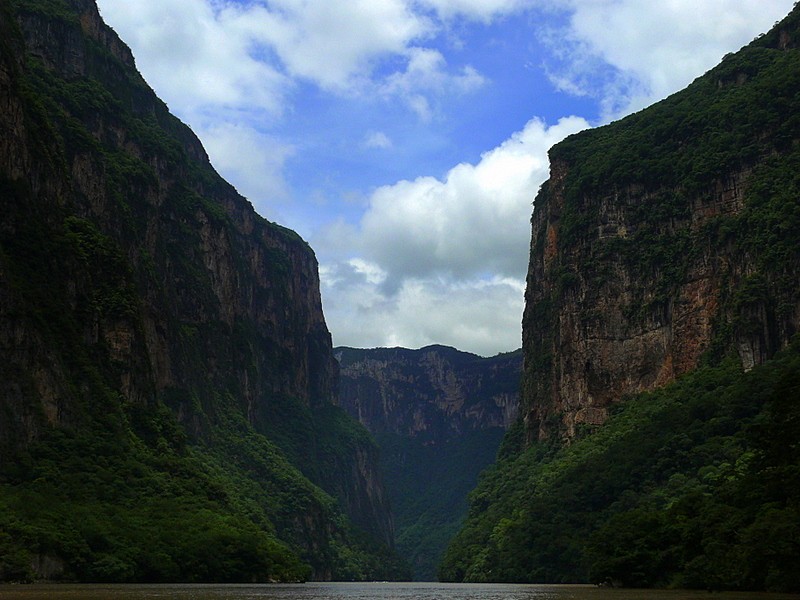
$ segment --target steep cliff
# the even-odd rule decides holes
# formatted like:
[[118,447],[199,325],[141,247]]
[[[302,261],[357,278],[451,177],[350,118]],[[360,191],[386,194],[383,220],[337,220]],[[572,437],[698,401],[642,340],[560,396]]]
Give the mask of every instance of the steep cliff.
[[[221,488],[206,498],[222,513],[309,563],[316,578],[392,576],[371,563],[369,546],[392,545],[392,527],[375,461],[375,446],[367,434],[334,405],[338,373],[321,307],[316,258],[297,234],[257,216],[251,205],[214,171],[202,146],[190,130],[171,115],[138,74],[130,51],[101,19],[93,0],[13,0],[0,6],[0,329],[0,480],[9,503],[0,534],[14,538],[16,556],[54,555],[64,577],[96,577],[89,566],[70,561],[58,535],[44,542],[18,513],[28,495],[46,503],[47,492],[35,487],[45,477],[77,477],[81,469],[122,468],[109,456],[87,456],[102,437],[112,455],[127,453],[154,477],[173,468],[203,480],[216,468],[225,471]],[[118,579],[216,578],[186,564],[176,572],[152,574],[134,558],[103,549],[112,559],[129,562]],[[226,578],[276,578],[262,563]],[[318,485],[334,495],[368,537],[362,542],[336,504]],[[79,504],[79,490],[66,485],[51,500]],[[59,470],[46,465],[57,447],[66,462]],[[147,491],[117,482],[129,501]],[[54,518],[38,527],[52,529],[76,527]],[[163,455],[175,460],[170,466],[148,464]],[[200,526],[201,511],[187,518],[187,526]],[[183,488],[178,502],[189,501],[192,491]],[[102,510],[117,511],[112,501]]]
[[363,423],[374,435],[380,447],[387,488],[396,521],[398,551],[412,566],[416,580],[435,580],[438,563],[448,540],[455,534],[466,512],[466,496],[475,485],[480,471],[493,462],[504,431],[516,422],[522,359],[520,351],[484,358],[443,346],[431,346],[418,350],[399,348],[360,349],[336,348],[334,352],[341,365],[339,405]]
[[800,242],[800,5],[773,29],[670,98],[611,125],[572,136],[551,149],[551,176],[536,197],[523,329],[524,364],[521,407],[527,435],[508,436],[495,465],[486,471],[470,497],[469,517],[444,554],[439,576],[444,580],[572,583],[581,581],[613,586],[800,591],[800,550],[798,540],[800,475]]
[[341,366],[339,405],[362,422],[372,433],[390,432],[419,440],[427,444],[438,444],[469,431],[494,428],[508,428],[517,418],[521,355],[516,352],[485,358],[443,346],[430,346],[417,350],[398,348],[358,349],[339,347],[334,352]]
[[762,363],[787,344],[800,325],[800,281],[797,208],[800,129],[797,94],[800,75],[796,11],[768,35],[763,36],[697,80],[688,89],[619,122],[570,137],[550,150],[551,174],[535,200],[523,336],[525,371],[522,402],[530,437],[575,436],[576,428],[604,423],[609,406],[628,394],[658,388],[702,364],[733,352],[746,370]]

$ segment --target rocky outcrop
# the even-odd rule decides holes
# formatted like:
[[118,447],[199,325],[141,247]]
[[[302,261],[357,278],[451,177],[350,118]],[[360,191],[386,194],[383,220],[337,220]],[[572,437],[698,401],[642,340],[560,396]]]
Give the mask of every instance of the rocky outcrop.
[[399,348],[358,349],[339,347],[334,352],[341,365],[339,404],[374,433],[391,432],[428,443],[436,444],[469,431],[493,428],[507,428],[517,419],[519,379],[521,371],[521,354],[516,352],[485,358],[442,346],[429,346],[418,350]]
[[787,344],[800,325],[800,302],[796,208],[798,188],[795,176],[800,125],[794,116],[799,65],[796,47],[798,10],[774,29],[678,94],[646,110],[611,125],[572,136],[551,150],[551,174],[535,200],[523,330],[525,361],[522,407],[530,439],[575,435],[579,428],[604,423],[609,406],[630,394],[656,388],[697,367],[703,361],[734,355],[746,370],[762,363]]
[[[0,225],[0,415],[0,462],[15,456],[54,428],[79,429],[94,418],[90,398],[115,397],[114,409],[169,407],[195,442],[210,444],[215,428],[227,426],[232,414],[243,415],[251,427],[271,438],[277,430],[294,428],[301,417],[308,432],[320,427],[319,415],[336,400],[338,372],[321,306],[316,257],[298,235],[257,215],[248,201],[214,171],[198,138],[168,111],[137,72],[130,50],[101,19],[94,0],[14,0],[0,7]],[[305,446],[306,456],[295,465],[319,484],[337,479],[327,490],[339,497],[363,527],[391,545],[392,528],[369,436],[355,436],[343,456],[318,447],[314,434],[303,440],[277,442],[290,457],[297,446]],[[323,478],[335,464],[343,465],[344,472]],[[291,540],[311,545],[314,539]]]

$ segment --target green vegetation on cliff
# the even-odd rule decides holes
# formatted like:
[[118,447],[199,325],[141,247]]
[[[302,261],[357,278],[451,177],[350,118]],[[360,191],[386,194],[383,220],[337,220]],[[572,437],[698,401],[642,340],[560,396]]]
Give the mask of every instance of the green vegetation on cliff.
[[449,542],[458,531],[467,513],[467,495],[475,486],[480,472],[494,461],[496,450],[505,431],[501,428],[492,428],[487,430],[469,431],[435,445],[426,445],[411,437],[389,433],[376,434],[385,471],[386,487],[391,499],[397,534],[397,552],[412,566],[415,581],[432,581],[437,579],[436,568]]
[[770,362],[745,374],[732,360],[699,369],[667,387],[619,403],[605,426],[563,448],[542,441],[524,450],[507,453],[484,476],[471,497],[468,522],[450,545],[439,571],[442,581],[591,582],[639,587],[658,586],[723,589],[800,591],[800,413],[800,338],[793,345]]
[[294,581],[304,579],[391,579],[405,574],[380,527],[390,517],[378,506],[363,520],[345,502],[348,496],[380,491],[379,481],[367,490],[352,471],[373,466],[374,443],[364,429],[333,405],[336,371],[319,300],[315,257],[298,235],[263,219],[213,170],[197,138],[165,108],[136,72],[129,51],[101,21],[93,0],[11,0],[0,7],[0,241],[0,581],[43,579],[94,581]]
[[[166,407],[119,406],[117,397],[104,398],[109,410],[78,428],[49,430],[0,471],[0,579],[22,582],[43,576],[64,580],[115,582],[137,581],[158,582],[178,581],[195,582],[295,581],[316,577],[354,580],[397,577],[403,570],[396,557],[386,548],[352,527],[334,499],[304,477],[269,440],[255,432],[233,408],[211,432],[205,443],[192,443]],[[40,566],[43,562],[51,565],[43,571]],[[308,541],[317,545],[310,552]]]
[[585,407],[599,414],[629,391],[651,389],[709,360],[712,364],[734,351],[748,368],[769,358],[800,329],[800,209],[800,95],[800,7],[784,20],[681,91],[652,106],[609,125],[572,135],[550,150],[552,178],[544,184],[535,202],[523,334],[526,368],[523,375],[522,406],[532,436],[572,436],[576,422],[586,421]]
[[[737,53],[727,55],[719,66],[698,79],[686,89],[653,106],[609,126],[575,135],[552,148],[551,159],[571,165],[565,191],[566,201],[560,244],[568,248],[575,237],[590,237],[598,205],[587,201],[632,186],[648,199],[629,210],[637,211],[637,230],[627,237],[608,237],[593,244],[592,249],[598,276],[609,257],[623,256],[636,279],[647,279],[658,272],[660,287],[651,303],[664,302],[676,285],[685,280],[688,258],[701,252],[703,242],[719,248],[730,246],[730,253],[752,253],[757,261],[753,266],[767,276],[781,305],[800,296],[800,285],[796,279],[781,277],[782,266],[797,260],[800,229],[797,201],[800,185],[798,143],[800,139],[800,54],[796,40],[783,39],[782,44],[795,43],[795,47],[779,49],[778,33],[763,36]],[[708,197],[710,189],[721,195],[720,184],[732,174],[746,172],[747,204],[739,215],[713,218],[698,232],[692,230],[692,212],[697,204],[715,200]],[[799,31],[800,9],[781,24],[781,31]]]

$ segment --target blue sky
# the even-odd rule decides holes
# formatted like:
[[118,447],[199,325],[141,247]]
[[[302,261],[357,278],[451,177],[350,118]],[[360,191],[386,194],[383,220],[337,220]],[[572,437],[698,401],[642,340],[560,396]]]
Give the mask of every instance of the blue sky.
[[794,0],[377,0],[163,0],[133,4],[128,0],[97,0],[102,16],[132,48],[140,71],[163,100],[200,136],[216,168],[267,218],[297,230],[312,245],[319,259],[324,311],[336,345],[418,347],[437,342],[487,356],[519,347],[532,203],[539,185],[548,177],[547,149],[569,134],[616,119],[674,93],[788,14]]

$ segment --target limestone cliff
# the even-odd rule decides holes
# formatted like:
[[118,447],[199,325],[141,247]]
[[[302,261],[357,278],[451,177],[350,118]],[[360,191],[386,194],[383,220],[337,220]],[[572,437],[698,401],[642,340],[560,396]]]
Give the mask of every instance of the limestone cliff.
[[363,423],[374,435],[380,447],[387,489],[395,517],[398,551],[411,564],[416,580],[435,580],[437,566],[447,542],[457,530],[466,513],[468,493],[475,487],[479,472],[493,462],[502,438],[508,428],[517,421],[518,397],[522,358],[520,351],[484,358],[443,346],[431,346],[416,350],[397,348],[359,349],[341,347],[333,350],[341,365],[340,406]]
[[519,353],[510,353],[491,358],[484,358],[443,346],[431,346],[416,350],[397,348],[382,348],[365,350],[342,347],[334,349],[341,366],[339,404],[374,433],[389,432],[418,439],[424,443],[436,444],[469,431],[493,428],[507,428],[517,419],[518,401],[518,388],[521,358]]
[[580,426],[595,426],[605,421],[609,406],[630,394],[661,386],[707,361],[734,354],[745,370],[762,363],[787,344],[800,325],[800,261],[797,222],[800,127],[797,91],[800,81],[797,22],[800,15],[797,8],[786,20],[680,92],[652,107],[610,125],[572,136],[550,150],[551,174],[535,200],[523,330],[525,361],[522,407],[530,438],[574,435]]
[[[131,51],[101,19],[93,0],[13,0],[0,6],[0,360],[0,481],[17,481],[7,472],[24,456],[31,461],[58,431],[83,432],[102,414],[116,415],[143,436],[145,420],[152,436],[163,436],[160,407],[168,407],[192,443],[208,448],[230,433],[233,422],[273,441],[300,472],[338,498],[360,527],[391,545],[392,527],[375,461],[374,442],[333,405],[339,373],[321,307],[316,256],[297,234],[259,217],[248,202],[214,171],[200,142],[186,126],[174,118],[137,73]],[[303,506],[270,507],[280,537],[316,566],[314,576],[322,579],[336,572],[334,542],[339,517],[313,491]],[[320,431],[335,439],[322,448]]]

